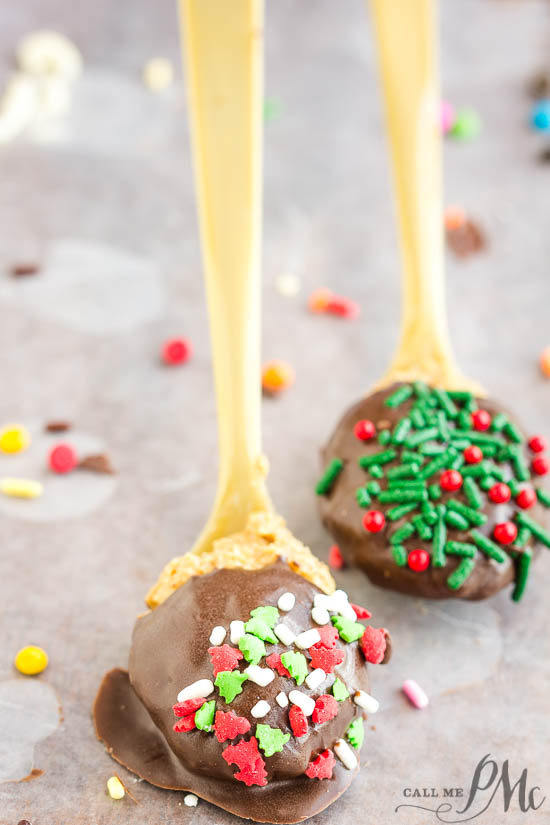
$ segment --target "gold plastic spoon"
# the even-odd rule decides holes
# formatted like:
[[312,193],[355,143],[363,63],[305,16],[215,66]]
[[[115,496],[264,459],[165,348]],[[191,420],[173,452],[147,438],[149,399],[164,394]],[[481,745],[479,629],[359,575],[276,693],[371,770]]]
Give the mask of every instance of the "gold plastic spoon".
[[396,381],[422,380],[447,389],[471,391],[478,395],[485,395],[483,388],[476,382],[464,376],[457,366],[450,342],[445,305],[441,141],[439,124],[440,92],[436,26],[436,0],[370,0],[377,45],[391,151],[400,236],[403,273],[403,312],[400,343],[389,369],[375,387],[382,388]]

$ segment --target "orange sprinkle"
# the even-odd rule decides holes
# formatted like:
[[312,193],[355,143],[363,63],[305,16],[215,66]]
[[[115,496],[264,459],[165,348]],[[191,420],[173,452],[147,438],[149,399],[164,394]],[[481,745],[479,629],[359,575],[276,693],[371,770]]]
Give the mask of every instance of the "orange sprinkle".
[[550,378],[550,345],[542,351],[540,358],[540,363],[541,369],[544,375]]
[[452,231],[461,228],[466,222],[466,212],[461,206],[450,206],[445,209],[444,216],[444,223],[446,231]]
[[288,363],[281,360],[275,359],[266,363],[262,370],[262,386],[264,391],[269,394],[276,395],[289,387],[293,384],[295,377],[295,373],[293,367]]
[[319,287],[310,294],[308,301],[308,306],[311,311],[315,313],[322,313],[326,312],[334,296],[331,290],[325,287]]

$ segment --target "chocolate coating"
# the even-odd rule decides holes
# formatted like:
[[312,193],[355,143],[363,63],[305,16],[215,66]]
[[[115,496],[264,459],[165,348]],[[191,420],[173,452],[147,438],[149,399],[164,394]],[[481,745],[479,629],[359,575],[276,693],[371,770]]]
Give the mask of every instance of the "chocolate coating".
[[[247,681],[242,692],[228,706],[216,691],[208,699],[216,698],[216,710],[232,711],[251,720],[253,735],[256,722],[276,727],[291,735],[282,752],[265,759],[268,785],[248,787],[234,778],[235,766],[227,764],[221,755],[224,747],[237,741],[220,744],[214,734],[196,730],[178,734],[172,729],[175,720],[172,708],[180,689],[200,679],[213,678],[208,639],[213,626],[221,625],[227,628],[233,619],[247,620],[251,609],[266,604],[276,605],[280,595],[288,590],[296,595],[296,605],[290,612],[281,614],[281,620],[297,633],[315,626],[310,615],[314,596],[320,591],[281,561],[257,571],[223,570],[190,579],[156,610],[136,620],[128,673],[119,669],[109,672],[101,685],[94,707],[95,730],[114,758],[146,780],[163,788],[190,791],[237,815],[261,822],[288,823],[300,822],[326,808],[348,787],[357,771],[348,771],[338,760],[331,780],[310,779],[303,774],[310,760],[344,736],[350,722],[362,714],[351,698],[340,703],[337,717],[319,726],[310,719],[308,733],[297,741],[288,723],[288,708],[281,709],[274,699],[278,693],[296,688],[294,680],[276,675],[266,688]],[[358,644],[338,643],[346,657],[335,673],[352,693],[358,689],[370,691],[366,664]],[[266,716],[256,721],[249,711],[260,698],[269,702],[271,709]],[[326,692],[334,677],[313,692],[303,683],[298,689],[315,697]],[[282,644],[266,645],[268,653],[288,651]],[[248,664],[243,659],[238,665],[241,672]]]
[[[508,554],[504,562],[499,563],[480,553],[477,554],[475,568],[459,590],[451,590],[445,581],[460,562],[460,558],[448,556],[446,565],[440,569],[432,566],[422,572],[415,572],[407,566],[399,567],[392,558],[388,527],[378,533],[369,533],[363,526],[362,519],[365,512],[356,502],[356,491],[370,478],[357,462],[361,456],[372,454],[384,449],[375,438],[367,442],[359,440],[353,433],[357,420],[370,419],[379,429],[392,428],[411,409],[413,398],[394,408],[385,406],[384,401],[400,384],[395,385],[361,399],[346,411],[322,452],[324,467],[333,457],[344,460],[344,468],[328,496],[319,496],[319,504],[322,520],[338,544],[347,563],[362,568],[374,584],[405,593],[434,599],[455,598],[478,600],[491,596],[513,581],[516,575],[514,561]],[[494,504],[484,495],[485,503],[481,511],[488,516],[487,523],[476,529],[490,537],[496,524],[511,519],[518,508],[513,499],[505,504]],[[505,411],[511,420],[516,420],[494,400],[478,398],[478,405],[492,414]],[[431,542],[422,541],[416,534],[403,543],[408,552],[419,546],[430,550]],[[466,532],[447,526],[447,540],[469,541]],[[544,524],[546,514],[537,503],[528,512],[531,517]],[[382,504],[374,498],[372,507],[385,513],[396,504]],[[452,497],[465,498],[460,494],[443,492],[441,503]],[[407,521],[406,517],[392,523],[391,532]],[[400,463],[398,459],[384,465],[385,470]]]

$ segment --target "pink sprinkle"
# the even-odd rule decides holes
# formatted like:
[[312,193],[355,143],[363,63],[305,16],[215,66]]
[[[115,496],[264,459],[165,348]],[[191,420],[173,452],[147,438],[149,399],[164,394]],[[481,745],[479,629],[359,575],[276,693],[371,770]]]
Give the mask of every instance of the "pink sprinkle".
[[455,114],[453,106],[447,100],[442,100],[440,110],[440,122],[442,134],[447,134],[452,128],[455,118]]
[[412,704],[418,709],[424,709],[429,703],[428,697],[422,688],[418,684],[417,682],[411,679],[406,679],[402,686],[402,690]]

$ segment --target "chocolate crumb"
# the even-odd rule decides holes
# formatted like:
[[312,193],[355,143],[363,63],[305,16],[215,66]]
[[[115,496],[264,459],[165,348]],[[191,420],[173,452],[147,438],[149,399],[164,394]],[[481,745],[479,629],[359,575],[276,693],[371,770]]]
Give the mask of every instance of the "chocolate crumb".
[[485,249],[487,245],[486,239],[480,227],[468,218],[463,224],[455,228],[446,230],[446,237],[449,248],[460,258],[464,258],[477,253]]
[[382,419],[377,422],[377,428],[380,429],[386,429],[390,427],[391,422],[387,419]]
[[27,820],[23,820],[19,821],[18,825],[31,825],[31,823]]
[[36,274],[40,271],[40,266],[35,263],[28,262],[26,263],[22,263],[16,264],[12,266],[10,272],[13,277],[19,277],[30,276]]
[[538,158],[541,163],[550,163],[550,146],[542,150],[539,154]]
[[533,75],[528,84],[528,91],[531,97],[535,99],[540,99],[547,98],[550,93],[550,73],[546,71],[542,70]]
[[82,469],[84,469],[99,473],[110,474],[115,474],[115,471],[107,454],[104,453],[100,454],[93,454],[85,457],[80,461],[78,466]]
[[72,423],[68,421],[62,420],[53,420],[45,423],[45,432],[56,433],[68,431],[72,427]]

